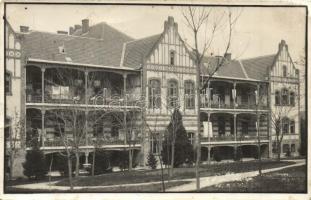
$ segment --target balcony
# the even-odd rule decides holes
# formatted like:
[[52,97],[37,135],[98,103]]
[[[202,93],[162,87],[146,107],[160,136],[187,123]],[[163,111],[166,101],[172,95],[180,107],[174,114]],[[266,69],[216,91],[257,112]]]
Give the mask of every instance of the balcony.
[[[237,139],[236,141],[234,135],[221,135],[217,136],[214,136],[210,138],[205,137],[200,139],[202,143],[213,142],[231,142],[238,143],[242,141],[252,141],[257,142],[258,140],[258,136],[254,135],[237,135]],[[268,136],[266,135],[261,135],[260,138],[263,142],[264,141],[268,140]]]

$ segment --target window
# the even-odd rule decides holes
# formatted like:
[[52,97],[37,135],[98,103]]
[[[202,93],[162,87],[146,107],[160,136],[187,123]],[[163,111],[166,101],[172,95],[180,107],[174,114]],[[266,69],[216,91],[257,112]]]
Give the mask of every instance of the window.
[[5,81],[5,91],[6,95],[12,95],[12,74],[10,72],[6,72]]
[[280,105],[280,92],[279,91],[275,91],[275,105]]
[[288,105],[288,90],[287,89],[283,89],[282,92],[282,105]]
[[160,153],[159,145],[159,141],[158,138],[159,140],[158,134],[153,134],[152,136],[151,134],[150,143],[150,149],[153,154],[157,154]]
[[189,132],[188,134],[187,132],[187,135],[189,139],[191,144],[194,144],[195,140],[195,134],[193,132]]
[[277,143],[275,142],[273,142],[272,147],[272,153],[277,153]]
[[296,151],[295,144],[291,144],[291,152],[295,152]]
[[195,105],[195,100],[194,87],[194,83],[191,81],[185,81],[185,86],[184,84],[185,90],[185,108],[188,109],[194,109]]
[[5,132],[4,130],[5,137],[7,140],[10,136],[11,132],[11,119],[6,117],[5,122]]
[[52,86],[52,99],[69,99],[69,87],[67,86]]
[[295,122],[293,119],[290,123],[290,132],[291,134],[295,134]]
[[178,104],[178,82],[175,80],[170,80],[168,83],[168,107],[173,108],[175,108]]
[[295,69],[295,75],[297,79],[299,76],[299,70],[297,69]]
[[282,123],[283,126],[282,129],[283,134],[288,134],[289,132],[289,122],[288,118],[283,118]]
[[155,79],[151,79],[149,82],[149,108],[161,108],[161,85],[159,80]]
[[175,65],[175,52],[174,51],[170,51],[170,65]]
[[287,77],[287,66],[285,65],[283,65],[283,77]]
[[287,153],[291,151],[290,150],[289,148],[290,148],[289,144],[283,144],[283,153]]
[[290,92],[290,104],[291,106],[295,106],[295,93],[294,92]]

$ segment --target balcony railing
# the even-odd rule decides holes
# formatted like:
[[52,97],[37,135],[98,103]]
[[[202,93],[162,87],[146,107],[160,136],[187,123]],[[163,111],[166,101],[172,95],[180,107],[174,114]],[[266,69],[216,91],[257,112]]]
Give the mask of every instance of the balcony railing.
[[[84,146],[88,146],[103,147],[113,145],[124,145],[129,147],[129,146],[133,147],[141,143],[141,139],[139,138],[138,138],[134,140],[127,140],[129,141],[122,140],[118,138],[102,139],[104,138],[89,138],[86,140],[87,139],[82,139],[79,143],[78,145],[81,147]],[[66,146],[70,148],[76,145],[75,144],[73,140],[74,139],[67,138],[69,139],[65,141],[58,137],[59,138],[54,138],[49,140],[45,140],[43,145],[41,140],[41,142],[38,142],[42,145],[40,146],[49,147],[64,147]],[[28,142],[26,143],[27,147],[31,147],[31,142]]]
[[[235,141],[235,139],[234,135],[221,135],[219,136],[214,136],[210,138],[211,139],[204,137],[205,138],[201,138],[201,142],[212,142],[229,141]],[[237,135],[237,137],[236,141],[247,141],[251,140],[256,141],[258,140],[258,137],[255,135]],[[267,140],[268,138],[268,136],[266,135],[261,135],[260,138],[262,140]]]

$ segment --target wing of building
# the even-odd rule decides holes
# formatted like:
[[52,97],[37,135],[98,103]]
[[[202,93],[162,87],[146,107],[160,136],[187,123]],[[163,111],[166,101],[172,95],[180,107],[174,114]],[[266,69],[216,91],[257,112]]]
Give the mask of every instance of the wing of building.
[[[213,160],[213,155],[220,151],[223,159],[232,158],[240,148],[244,157],[256,157],[259,137],[264,157],[274,157],[277,153],[277,143],[280,135],[284,135],[281,146],[281,155],[297,155],[300,143],[299,122],[299,73],[291,59],[287,45],[283,39],[276,48],[275,54],[240,60],[232,59],[229,53],[223,56],[204,57],[201,69],[201,79],[196,81],[196,67],[190,50],[178,33],[178,25],[171,16],[164,23],[163,32],[145,38],[135,39],[105,23],[101,23],[90,26],[87,19],[82,20],[82,24],[70,27],[69,32],[61,31],[53,33],[32,30],[22,25],[19,30],[14,30],[6,21],[6,77],[5,81],[6,101],[6,140],[9,147],[19,149],[12,167],[15,176],[22,176],[21,163],[24,162],[25,152],[30,149],[33,140],[38,140],[47,157],[65,150],[63,137],[73,138],[77,135],[84,135],[79,144],[82,156],[87,165],[89,155],[96,146],[119,156],[122,151],[131,149],[134,153],[133,161],[144,167],[148,152],[156,154],[160,153],[163,139],[174,108],[178,108],[182,114],[185,128],[192,143],[198,134],[197,127],[199,114],[201,118],[201,134],[202,161]],[[69,123],[64,116],[74,112],[83,120],[80,128]],[[203,86],[199,105],[196,96],[196,86],[200,80]],[[12,140],[18,141],[17,146],[12,146]],[[197,106],[200,106],[200,113],[197,113]],[[22,128],[16,128],[19,124],[23,124]],[[8,160],[13,158],[7,153]],[[220,65],[219,71],[213,72]],[[281,110],[287,110],[281,114]]]

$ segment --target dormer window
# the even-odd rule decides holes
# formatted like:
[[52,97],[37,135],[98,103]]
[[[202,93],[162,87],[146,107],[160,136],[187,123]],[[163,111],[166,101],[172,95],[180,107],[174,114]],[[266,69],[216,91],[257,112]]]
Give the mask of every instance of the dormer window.
[[175,65],[175,51],[170,51],[170,65]]
[[287,77],[287,66],[285,65],[283,65],[283,77]]
[[59,53],[64,54],[65,54],[65,49],[64,45],[62,46],[57,47],[59,48]]

